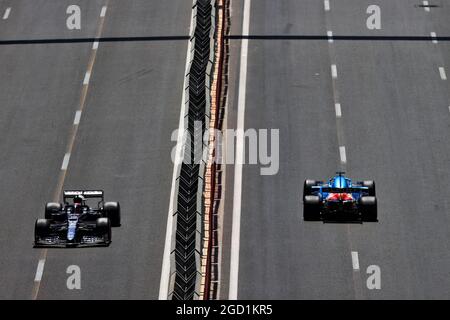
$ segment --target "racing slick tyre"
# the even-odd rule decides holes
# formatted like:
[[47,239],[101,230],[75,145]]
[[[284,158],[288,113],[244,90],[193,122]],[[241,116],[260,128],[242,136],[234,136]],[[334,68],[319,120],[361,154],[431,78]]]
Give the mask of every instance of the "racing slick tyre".
[[109,218],[111,222],[112,227],[119,227],[121,224],[121,219],[120,206],[119,202],[106,202],[103,208],[105,217]]
[[317,182],[315,180],[307,179],[304,182],[303,194],[303,198],[308,195],[311,195],[312,187],[317,185]]
[[363,221],[374,222],[378,221],[377,218],[377,201],[376,197],[372,196],[365,196],[360,199],[361,212],[362,214]]
[[48,235],[50,228],[50,220],[46,219],[37,219],[35,225],[35,240],[37,241],[40,237],[44,237]]
[[106,236],[107,238],[107,242],[110,242],[111,240],[111,222],[109,218],[98,218],[96,221],[96,232],[97,232],[99,236]]
[[307,195],[304,197],[303,208],[303,215],[304,221],[316,221],[320,220],[320,200],[319,196],[315,196]]
[[368,187],[369,195],[374,197],[376,196],[375,183],[374,181],[370,180],[366,181],[363,181],[362,184],[364,187]]
[[53,219],[54,217],[54,215],[58,215],[62,210],[62,204],[58,203],[50,202],[51,203],[46,203],[45,210],[45,219]]

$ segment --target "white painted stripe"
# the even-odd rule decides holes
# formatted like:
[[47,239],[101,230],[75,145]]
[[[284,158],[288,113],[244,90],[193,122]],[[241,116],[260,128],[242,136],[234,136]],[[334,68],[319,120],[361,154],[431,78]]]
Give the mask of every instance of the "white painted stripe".
[[450,113],[450,106],[448,108]]
[[103,6],[101,10],[100,18],[101,17],[105,17],[107,9],[107,6]]
[[[175,190],[177,175],[177,169],[179,164],[175,163],[173,171],[168,213],[166,232],[162,265],[159,294],[158,299],[161,300],[167,300],[168,296],[169,283],[170,279],[170,255],[172,243],[173,218],[175,195]],[[185,103],[185,90],[182,90],[182,95],[180,111],[178,135],[177,137],[176,154],[177,158],[182,158],[183,136],[185,131],[184,127]],[[192,45],[191,41],[188,41],[186,57],[185,74],[187,74],[189,70],[189,64],[191,60]],[[193,31],[193,21],[192,10],[191,12],[189,34],[192,35]],[[183,89],[187,87],[186,78],[185,78]],[[194,5],[196,0],[192,0]]]
[[442,80],[447,80],[446,72],[444,68],[445,67],[439,67],[440,76]]
[[352,265],[354,270],[356,271],[360,269],[359,264],[358,252],[354,251],[351,252],[352,260]]
[[347,161],[346,155],[346,151],[345,146],[340,146],[339,149],[340,154],[340,158],[342,163],[346,163]]
[[90,78],[91,75],[89,71],[87,71],[84,78],[83,83],[83,85],[87,85],[89,84]]
[[332,76],[335,80],[337,77],[337,68],[335,64],[334,63],[331,67]]
[[334,41],[333,36],[333,32],[331,31],[327,31],[328,41],[329,43],[333,43]]
[[[241,42],[240,74],[239,76],[238,107],[236,149],[234,185],[233,207],[232,230],[230,268],[229,300],[237,300],[238,296],[238,284],[239,262],[240,240],[241,207],[242,197],[242,175],[244,159],[244,148],[245,144],[244,129],[245,106],[246,98],[247,67],[248,55],[248,40],[244,38]],[[251,0],[247,0],[244,4],[242,35],[249,35]]]
[[34,281],[36,282],[40,282],[42,278],[43,272],[44,271],[45,259],[41,259],[40,261],[39,259],[38,265],[37,267]]
[[92,49],[95,50],[97,50],[99,46],[99,42],[97,41],[96,40],[93,44],[93,45]]
[[66,153],[64,157],[62,165],[61,170],[67,170],[71,154],[70,153]]
[[432,39],[432,42],[436,44],[438,43],[437,36],[435,32],[431,32],[430,35]]
[[76,111],[75,117],[74,120],[74,125],[79,125],[81,117],[81,111]]
[[424,9],[426,12],[430,12],[430,8],[429,7],[425,7],[429,5],[429,1],[423,1],[423,5],[425,6]]
[[330,11],[330,4],[329,0],[324,0],[324,7],[325,11]]
[[338,117],[338,118],[342,117],[341,106],[341,104],[340,103],[336,103],[335,105],[336,117]]
[[5,11],[3,16],[3,20],[4,20],[8,19],[11,11],[11,9],[9,6]]

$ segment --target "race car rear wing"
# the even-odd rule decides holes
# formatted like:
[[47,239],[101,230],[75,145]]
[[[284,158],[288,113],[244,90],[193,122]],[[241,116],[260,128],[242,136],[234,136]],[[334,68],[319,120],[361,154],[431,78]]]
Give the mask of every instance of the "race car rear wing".
[[313,189],[320,189],[321,187],[322,192],[331,193],[359,193],[363,191],[368,191],[368,187],[357,187],[339,188],[335,188],[326,186],[322,187],[318,186],[314,186]]
[[85,198],[100,198],[103,202],[104,198],[104,192],[101,190],[67,190],[63,192],[63,196],[64,202],[68,202],[65,200],[69,199],[73,199],[76,196],[82,195]]

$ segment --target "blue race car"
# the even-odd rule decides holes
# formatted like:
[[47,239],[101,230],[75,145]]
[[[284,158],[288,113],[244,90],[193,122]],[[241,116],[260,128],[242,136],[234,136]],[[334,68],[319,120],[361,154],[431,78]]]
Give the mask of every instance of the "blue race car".
[[[100,190],[70,190],[64,192],[63,199],[64,203],[47,203],[45,207],[45,219],[37,219],[35,225],[35,247],[67,247],[108,246],[111,242],[111,227],[117,227],[121,225],[120,210],[120,204],[117,202],[104,202],[104,192]],[[92,198],[99,200],[96,207],[92,207],[87,204],[87,200]]]
[[352,182],[352,180],[344,176],[345,172],[337,172],[336,176],[332,178],[326,183],[325,182],[306,179],[304,183],[303,196],[304,221],[358,221],[377,222],[377,201],[375,191],[375,181],[370,181]]

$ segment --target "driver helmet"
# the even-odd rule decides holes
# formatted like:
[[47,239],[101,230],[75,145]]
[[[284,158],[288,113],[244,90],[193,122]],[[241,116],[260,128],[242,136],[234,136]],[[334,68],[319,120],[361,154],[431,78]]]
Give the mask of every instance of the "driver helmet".
[[78,210],[76,209],[81,210],[82,210],[82,207],[85,199],[84,198],[82,195],[78,195],[74,197],[73,201],[76,212]]

